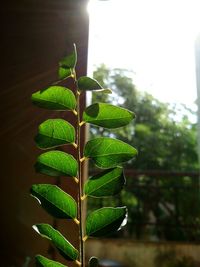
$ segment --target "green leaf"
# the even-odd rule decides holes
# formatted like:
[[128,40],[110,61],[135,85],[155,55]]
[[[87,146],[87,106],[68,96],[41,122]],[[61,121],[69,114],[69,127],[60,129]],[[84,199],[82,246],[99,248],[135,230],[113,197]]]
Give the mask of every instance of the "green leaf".
[[89,267],[98,267],[99,266],[99,262],[98,258],[94,257],[91,257],[89,260]]
[[66,266],[56,261],[51,260],[41,255],[36,255],[35,258],[36,262],[36,266],[39,267],[66,267]]
[[59,67],[58,71],[58,75],[59,79],[64,79],[70,77],[72,77],[72,69],[69,68]]
[[31,188],[31,195],[37,199],[41,205],[48,213],[56,218],[65,219],[76,219],[77,215],[77,206],[76,202],[70,195],[66,193],[57,186],[56,185],[46,184],[33,184]]
[[110,208],[112,207],[106,207],[97,210],[93,212],[87,217],[86,222],[86,235],[89,236],[95,237],[108,235],[109,234],[120,229],[124,220],[125,219],[127,214],[127,210],[126,207]]
[[86,183],[84,187],[84,191],[85,195],[86,195],[94,197],[99,197],[112,196],[119,193],[125,183],[125,178],[123,172],[123,168],[119,167],[109,169],[102,172],[90,178]]
[[52,241],[53,245],[58,249],[60,253],[64,258],[68,260],[75,261],[78,257],[78,252],[69,241],[67,241],[63,235],[58,231],[54,229],[51,225],[47,224],[37,224],[33,226],[33,229],[43,237],[48,239]]
[[69,55],[63,58],[59,63],[59,67],[58,74],[60,79],[63,79],[72,76],[77,62],[77,55],[76,46],[74,43],[74,48],[73,52]]
[[86,122],[91,123],[95,125],[101,126],[105,128],[116,128],[124,126],[128,124],[135,117],[134,113],[126,109],[109,104],[103,103],[96,103],[86,108],[83,114],[83,121]]
[[130,160],[131,159],[137,154],[137,150],[128,144],[116,139],[107,137],[103,137],[99,138],[93,139],[87,142],[84,149],[84,156],[93,160],[98,167],[103,168],[109,168],[117,166],[117,165]]
[[47,149],[55,147],[66,144],[73,143],[75,142],[75,130],[73,126],[69,123],[66,121],[62,119],[49,119],[40,124],[39,126],[38,133],[35,139],[37,146],[42,149]]
[[51,110],[74,110],[76,107],[76,101],[75,96],[71,90],[62,86],[51,86],[43,90],[38,91],[32,94],[32,103],[39,107]]
[[78,167],[77,161],[71,155],[61,151],[49,151],[40,155],[37,159],[35,166],[36,171],[45,174],[58,177],[59,176],[67,176],[76,177],[77,173]]
[[107,93],[111,93],[113,92],[109,89],[106,89],[101,86],[96,80],[86,76],[83,76],[78,79],[78,87],[79,89],[84,91],[88,90],[91,91],[95,90],[100,91]]
[[75,68],[77,61],[77,53],[76,46],[74,43],[74,48],[72,53],[69,55],[65,57],[59,62],[59,66],[61,66],[65,68],[73,68],[71,69]]

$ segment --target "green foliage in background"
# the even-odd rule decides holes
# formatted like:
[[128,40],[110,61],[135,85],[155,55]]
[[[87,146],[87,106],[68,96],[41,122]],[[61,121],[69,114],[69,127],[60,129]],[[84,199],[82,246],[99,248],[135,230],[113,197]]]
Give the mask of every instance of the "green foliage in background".
[[[108,87],[112,89],[113,95],[100,95],[94,92],[92,95],[92,103],[101,102],[105,101],[113,105],[128,109],[135,112],[136,118],[133,122],[122,128],[117,129],[113,131],[100,127],[97,128],[93,123],[91,126],[91,132],[93,136],[118,138],[123,141],[137,148],[138,154],[133,163],[127,163],[126,168],[144,172],[153,171],[158,173],[163,171],[172,172],[183,172],[198,171],[199,167],[197,152],[197,126],[195,122],[191,122],[191,117],[194,117],[194,113],[184,105],[174,105],[162,102],[146,92],[142,92],[134,86],[132,78],[133,74],[126,70],[118,69],[109,69],[104,65],[100,65],[94,73],[94,78],[98,80],[104,87]],[[198,178],[186,176],[170,177],[160,173],[160,177],[150,173],[144,175],[138,175],[138,177],[127,177],[127,183],[126,192],[123,190],[118,198],[106,199],[99,199],[88,202],[88,209],[97,208],[107,205],[123,205],[125,202],[129,209],[128,232],[120,232],[125,236],[139,238],[155,236],[157,239],[180,240],[200,240],[200,231],[191,225],[200,225],[199,216],[200,216],[199,197],[199,185]],[[154,217],[155,222],[159,222],[165,226],[151,226],[145,227],[144,223],[149,222],[149,215]],[[191,228],[181,228],[180,224],[184,225],[189,224]],[[95,171],[95,166],[93,166],[93,173],[91,170],[91,176]],[[181,190],[178,186],[182,186]],[[177,225],[172,227],[169,225]]]
[[[82,152],[81,147],[81,142],[82,128],[85,123],[90,123],[98,126],[98,127],[111,129],[125,126],[131,122],[135,117],[134,113],[126,109],[105,103],[96,103],[87,107],[81,113],[80,108],[81,103],[80,96],[84,91],[96,91],[98,95],[105,95],[112,92],[111,90],[103,86],[96,80],[85,76],[77,78],[75,69],[77,61],[77,57],[76,46],[71,54],[60,61],[58,73],[61,80],[55,83],[62,82],[67,79],[73,79],[74,84],[74,88],[68,88],[64,86],[53,85],[38,91],[32,94],[32,100],[33,104],[40,108],[57,111],[66,111],[66,120],[59,118],[58,112],[58,118],[46,120],[39,125],[35,141],[38,148],[45,151],[40,154],[36,160],[35,169],[39,173],[55,177],[68,177],[65,179],[73,179],[77,195],[76,199],[56,185],[50,184],[34,184],[31,188],[31,195],[36,198],[43,209],[52,216],[57,219],[64,219],[71,220],[78,226],[78,230],[76,234],[79,241],[79,247],[75,248],[59,231],[49,224],[43,223],[39,223],[33,226],[34,230],[43,237],[48,239],[58,251],[67,261],[71,261],[82,267],[85,267],[84,245],[88,238],[105,236],[120,229],[125,223],[127,219],[127,210],[126,206],[115,207],[109,206],[94,210],[84,217],[84,206],[83,204],[87,197],[92,198],[101,198],[116,195],[121,191],[125,183],[125,179],[122,164],[130,160],[136,156],[137,151],[133,146],[115,138],[95,136],[85,144]],[[84,161],[90,159],[92,160],[98,170],[98,173],[85,182],[81,173]],[[36,255],[36,263],[39,267],[43,266],[60,267],[64,265],[40,255]],[[75,152],[75,156],[61,150],[66,144],[66,152],[69,146],[73,146]],[[98,267],[98,259],[92,257],[89,261],[89,267]],[[72,126],[67,120],[67,115],[70,111],[74,117],[74,123]]]

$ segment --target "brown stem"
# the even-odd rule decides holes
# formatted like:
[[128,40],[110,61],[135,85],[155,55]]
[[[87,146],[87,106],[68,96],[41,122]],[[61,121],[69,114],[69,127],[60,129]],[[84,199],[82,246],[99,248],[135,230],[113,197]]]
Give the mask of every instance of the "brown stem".
[[[78,218],[80,223],[79,226],[79,249],[80,257],[81,267],[85,267],[85,255],[84,246],[83,235],[84,237],[83,227],[84,223],[83,222],[83,207],[81,198],[82,194],[82,190],[83,184],[82,175],[81,168],[82,170],[81,155],[81,128],[79,124],[80,122],[80,93],[78,89],[78,87],[76,92],[77,106],[77,118],[76,137],[77,151],[78,171],[78,181],[79,179],[78,188]],[[75,82],[77,85],[76,77],[75,75]]]

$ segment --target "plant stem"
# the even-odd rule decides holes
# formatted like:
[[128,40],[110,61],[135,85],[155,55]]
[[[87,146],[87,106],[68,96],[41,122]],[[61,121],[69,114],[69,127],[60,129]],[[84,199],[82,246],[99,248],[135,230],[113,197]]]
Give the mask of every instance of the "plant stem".
[[[81,198],[82,194],[82,187],[83,183],[82,178],[82,173],[81,153],[81,126],[79,125],[80,121],[80,93],[77,87],[77,93],[76,91],[77,98],[76,96],[77,102],[77,120],[76,135],[77,151],[78,171],[78,177],[79,181],[78,186],[78,215],[80,224],[79,225],[79,249],[80,257],[81,267],[85,267],[85,258],[84,243],[83,238],[84,234],[83,229],[84,224],[83,221],[83,207]],[[77,85],[76,76],[75,78],[75,82]]]

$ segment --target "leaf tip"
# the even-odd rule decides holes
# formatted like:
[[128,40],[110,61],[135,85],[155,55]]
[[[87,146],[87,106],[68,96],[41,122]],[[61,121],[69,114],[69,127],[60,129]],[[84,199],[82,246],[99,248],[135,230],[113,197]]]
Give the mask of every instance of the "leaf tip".
[[41,205],[41,202],[39,198],[32,194],[30,195],[37,200],[40,205]]
[[39,235],[40,233],[40,232],[37,225],[36,224],[32,226],[33,230],[37,232]]
[[121,228],[125,226],[127,224],[128,220],[128,210],[126,206],[122,208],[126,209],[125,210],[124,220],[122,222],[120,226],[117,231],[121,230]]

